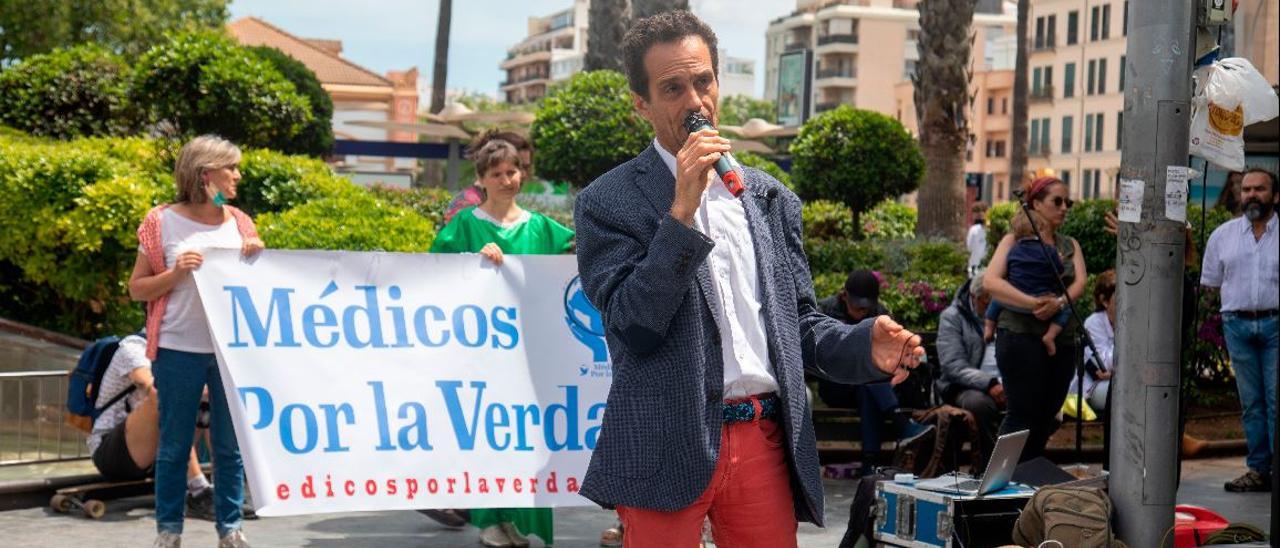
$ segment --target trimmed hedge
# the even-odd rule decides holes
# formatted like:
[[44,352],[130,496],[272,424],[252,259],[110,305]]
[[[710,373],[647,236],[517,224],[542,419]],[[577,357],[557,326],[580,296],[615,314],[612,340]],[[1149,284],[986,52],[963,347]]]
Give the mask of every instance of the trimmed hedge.
[[[142,306],[128,299],[127,284],[137,253],[136,229],[146,212],[155,205],[173,200],[172,164],[179,142],[136,138],[96,138],[57,142],[35,138],[0,127],[0,232],[6,236],[0,239],[0,316],[87,338],[136,330],[143,322]],[[436,224],[407,206],[397,205],[332,173],[324,162],[248,148],[244,155],[238,204],[254,214],[268,247],[405,251],[426,251],[433,240]]]
[[8,125],[38,136],[65,139],[88,136],[125,135],[135,131],[140,116],[127,96],[131,71],[119,57],[97,46],[86,45],[29,57],[14,66],[0,72],[0,125]]
[[327,197],[310,202],[281,213],[265,213],[256,221],[267,248],[280,249],[314,249],[370,251],[425,252],[429,250],[435,235],[435,225],[409,208],[389,204],[378,199],[368,192],[353,192],[347,195]]

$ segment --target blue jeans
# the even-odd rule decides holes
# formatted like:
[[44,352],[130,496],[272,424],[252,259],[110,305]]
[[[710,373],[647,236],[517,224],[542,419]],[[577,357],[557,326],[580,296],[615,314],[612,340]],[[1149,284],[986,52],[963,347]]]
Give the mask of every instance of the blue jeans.
[[187,489],[186,470],[194,435],[196,417],[203,390],[207,384],[211,411],[211,447],[213,456],[214,502],[217,531],[220,537],[241,528],[244,496],[244,478],[243,465],[219,371],[214,354],[192,353],[160,348],[152,367],[159,398],[159,440],[155,465],[156,517],[158,532],[182,533]]
[[1277,414],[1277,388],[1276,381],[1278,348],[1280,350],[1280,335],[1276,316],[1259,319],[1247,319],[1226,311],[1223,315],[1223,326],[1226,343],[1237,385],[1243,414],[1242,418],[1248,449],[1246,461],[1248,467],[1265,475],[1271,472],[1273,439]]

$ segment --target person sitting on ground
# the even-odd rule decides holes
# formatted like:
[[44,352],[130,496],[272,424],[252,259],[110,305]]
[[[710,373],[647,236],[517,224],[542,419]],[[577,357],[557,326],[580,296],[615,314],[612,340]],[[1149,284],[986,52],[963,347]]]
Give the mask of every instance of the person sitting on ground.
[[[131,393],[103,410],[96,419],[86,442],[94,465],[106,480],[114,482],[136,481],[152,477],[159,438],[159,424],[158,397],[151,370],[151,361],[146,358],[146,339],[136,334],[123,338],[103,375],[95,407],[100,408],[131,386],[136,387]],[[191,517],[210,521],[214,520],[212,487],[205,477],[193,448],[188,461],[187,478],[186,514]]]
[[[1049,230],[1049,225],[1041,214],[1032,210],[1030,219],[1024,211],[1017,214],[1012,222],[1011,230],[1017,241],[1007,254],[1008,281],[1017,289],[1029,295],[1062,297],[1060,279],[1065,271],[1062,260],[1057,251],[1045,244],[1036,230]],[[1055,340],[1070,321],[1071,307],[1065,304],[1054,317],[1041,339],[1049,356],[1056,355]],[[985,314],[984,339],[989,342],[994,339],[997,320],[1002,309],[1006,308],[1028,314],[1029,310],[1011,307],[993,299]]]
[[976,476],[981,474],[993,451],[1002,414],[1007,402],[995,358],[994,345],[984,340],[980,315],[990,304],[990,296],[982,285],[984,271],[980,269],[958,289],[951,305],[942,312],[938,326],[937,347],[940,376],[935,382],[935,388],[943,402],[970,412],[977,422],[978,444],[982,462],[976,463],[972,471]]
[[[892,419],[900,444],[909,443],[931,430],[933,426],[918,423],[899,412],[899,402],[891,384],[886,382],[857,385],[846,385],[823,379],[818,379],[818,396],[830,407],[859,409],[863,459],[862,474],[868,474],[880,463],[881,426],[887,416]],[[868,318],[892,314],[879,303],[880,282],[875,273],[867,270],[857,270],[850,273],[843,287],[837,294],[819,302],[819,308],[824,314],[849,324],[856,324]]]

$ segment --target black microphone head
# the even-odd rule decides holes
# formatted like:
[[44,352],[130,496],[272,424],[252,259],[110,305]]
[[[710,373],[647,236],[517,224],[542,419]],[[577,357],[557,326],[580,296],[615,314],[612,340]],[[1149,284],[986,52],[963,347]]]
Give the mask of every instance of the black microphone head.
[[683,125],[687,132],[692,133],[706,127],[713,127],[711,121],[700,113],[695,111],[688,115],[684,121]]
[[1022,199],[1025,193],[1024,189],[1018,188],[1020,189],[1014,189],[1012,192],[1013,196],[1019,199],[1020,200]]
[[766,199],[771,200],[777,197],[779,190],[775,187],[771,187],[767,189],[765,195]]

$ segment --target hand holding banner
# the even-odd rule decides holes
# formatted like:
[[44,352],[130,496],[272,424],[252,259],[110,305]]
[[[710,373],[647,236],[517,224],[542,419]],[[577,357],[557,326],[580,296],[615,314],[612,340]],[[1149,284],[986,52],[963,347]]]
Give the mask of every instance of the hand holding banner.
[[254,499],[263,515],[390,509],[577,506],[592,504],[575,493],[598,437],[611,375],[600,316],[581,292],[573,256],[510,256],[499,269],[475,255],[448,255],[268,250],[248,262],[235,250],[209,250],[195,278],[209,321]]

